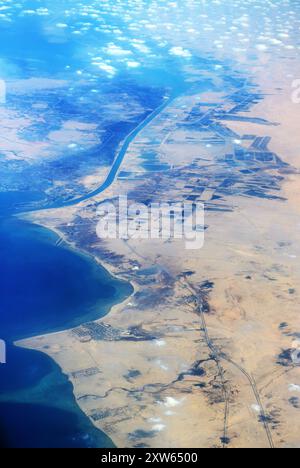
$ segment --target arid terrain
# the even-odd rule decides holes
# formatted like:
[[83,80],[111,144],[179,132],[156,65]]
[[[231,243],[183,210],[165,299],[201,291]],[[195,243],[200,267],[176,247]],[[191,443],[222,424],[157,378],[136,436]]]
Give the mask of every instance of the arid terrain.
[[[299,309],[300,252],[299,241],[299,138],[295,132],[300,113],[300,107],[290,102],[290,81],[278,77],[273,89],[265,87],[262,78],[258,88],[248,88],[226,97],[222,92],[187,95],[176,99],[136,137],[129,147],[116,181],[103,194],[74,206],[30,214],[30,220],[56,230],[65,242],[91,254],[113,274],[133,284],[136,292],[126,302],[116,307],[104,319],[64,332],[33,338],[19,344],[48,353],[61,367],[73,384],[77,402],[94,423],[109,435],[118,447],[225,447],[234,448],[257,447],[299,448],[300,417],[300,390],[298,353],[300,348]],[[97,205],[106,200],[112,200],[124,193],[135,201],[180,200],[193,196],[205,204],[205,244],[201,250],[187,250],[182,241],[142,240],[100,240],[96,235]],[[157,164],[169,164],[169,169],[149,175],[143,166],[145,149],[157,153]],[[282,91],[274,93],[281,83]]]

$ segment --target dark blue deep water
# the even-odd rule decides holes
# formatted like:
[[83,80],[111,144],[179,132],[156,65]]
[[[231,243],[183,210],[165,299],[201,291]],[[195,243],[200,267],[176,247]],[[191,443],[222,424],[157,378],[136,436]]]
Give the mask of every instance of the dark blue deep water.
[[0,275],[1,279],[0,290],[0,304],[1,312],[0,323],[2,339],[14,340],[46,332],[62,330],[105,315],[113,302],[118,302],[120,298],[130,294],[130,287],[126,284],[113,279],[106,271],[90,259],[67,248],[56,246],[58,236],[38,226],[11,218],[0,222]]
[[90,259],[69,249],[56,246],[57,236],[42,228],[14,218],[7,218],[0,220],[0,311],[0,335],[8,342],[7,355],[7,365],[0,365],[0,445],[14,447],[112,447],[112,442],[103,434],[94,428],[88,419],[80,410],[75,401],[72,390],[72,386],[56,364],[48,357],[41,353],[16,347],[12,343],[17,339],[57,330],[61,330],[105,315],[113,304],[121,301],[132,292],[131,286],[113,278],[103,269]]

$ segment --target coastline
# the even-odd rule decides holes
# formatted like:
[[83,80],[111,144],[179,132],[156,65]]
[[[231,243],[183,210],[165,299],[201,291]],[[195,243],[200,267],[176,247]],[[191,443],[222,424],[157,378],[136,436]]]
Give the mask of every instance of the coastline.
[[[63,242],[65,248],[72,250],[77,255],[81,255],[103,268],[110,275],[118,281],[122,281],[127,284],[127,280],[119,275],[117,276],[115,271],[109,264],[102,261],[98,257],[93,255],[84,249],[76,245],[75,242],[70,242],[61,230],[43,223],[38,223],[31,220],[30,217],[19,215],[19,218],[30,222],[56,234],[59,240]],[[101,316],[93,322],[100,321],[110,315],[117,315],[130,300],[140,289],[137,284],[130,283],[133,289],[132,294],[122,301],[110,307],[106,314]],[[25,349],[32,349],[30,345],[31,340],[38,339],[46,334],[41,335],[34,335],[24,339],[13,341],[14,346]],[[57,336],[67,331],[73,329],[71,328],[47,333],[46,336],[56,335]],[[55,362],[52,356],[45,349],[40,352],[46,355]],[[68,381],[72,384],[73,394],[76,402],[81,412],[82,410],[75,399],[74,386],[71,380]],[[101,431],[108,439],[112,439],[110,435],[101,429]],[[100,430],[94,423],[92,419],[88,419],[94,425],[95,429]],[[65,376],[63,368],[56,363],[60,368],[62,372]]]
[[[26,347],[42,350],[58,362],[73,383],[75,398],[86,415],[120,447],[219,447],[224,445],[224,397],[218,371],[211,357],[211,351],[203,339],[201,322],[194,303],[195,299],[183,280],[182,272],[194,272],[189,282],[198,291],[208,311],[206,317],[208,330],[214,342],[230,360],[222,360],[222,368],[228,384],[229,406],[228,445],[235,447],[265,447],[269,444],[263,425],[258,417],[261,410],[268,415],[275,446],[295,446],[293,410],[287,398],[289,386],[297,381],[297,369],[290,367],[287,375],[280,360],[281,350],[291,348],[291,335],[297,331],[296,291],[292,296],[299,273],[294,259],[299,254],[295,235],[282,227],[293,225],[294,217],[285,200],[256,198],[229,195],[227,205],[235,208],[222,214],[212,211],[207,213],[206,243],[202,251],[194,253],[186,251],[179,245],[155,242],[131,241],[129,245],[117,241],[105,243],[106,257],[96,253],[93,257],[111,273],[120,278],[125,271],[135,289],[130,307],[127,301],[112,308],[106,316],[96,322],[127,332],[134,327],[142,327],[144,333],[156,339],[140,341],[108,340],[95,333],[91,339],[81,341],[73,330],[39,337],[20,344]],[[84,216],[84,228],[94,229],[93,209],[98,199],[78,207],[39,213],[32,216],[38,223],[58,232],[76,217]],[[133,261],[143,270],[154,264],[162,264],[169,275],[154,275],[155,281],[149,283],[147,277],[140,278],[132,269]],[[85,237],[67,232],[60,233],[67,243],[70,236],[74,248],[95,248]],[[131,188],[131,181],[117,181],[107,196],[113,196]],[[124,170],[137,166],[137,149],[134,145],[130,150],[131,157],[126,158]],[[96,365],[101,370],[100,374],[89,376],[80,373]],[[289,333],[281,332],[282,310],[286,311],[284,319],[288,323]],[[262,406],[258,406],[251,385],[257,386]],[[164,131],[164,116],[156,124],[155,132]],[[274,422],[282,411],[288,416],[285,420],[280,419],[280,426]],[[253,376],[255,383],[245,380],[245,373]],[[175,193],[182,188],[176,185],[170,193]],[[114,262],[114,254],[122,258],[118,263]],[[79,327],[79,332],[88,333],[86,327]],[[195,155],[188,153],[185,157],[191,161]],[[194,100],[189,96],[188,103],[193,108]],[[246,133],[249,126],[242,125],[242,131]],[[148,301],[148,290],[152,301]],[[272,384],[276,380],[276,389]]]
[[[118,281],[122,281],[124,284],[129,282],[121,275],[116,273],[116,269],[113,268],[111,264],[103,260],[96,255],[91,254],[87,249],[85,249],[81,246],[77,245],[75,241],[70,241],[64,233],[59,228],[49,224],[37,221],[33,219],[29,216],[25,216],[19,215],[20,219],[28,220],[32,223],[56,234],[58,238],[64,243],[65,247],[72,251],[76,254],[82,255],[86,258],[95,263],[109,274],[113,278]],[[130,282],[129,284],[133,289],[131,294],[126,298],[122,301],[112,306],[104,316],[102,316],[95,320],[96,321],[100,320],[115,312],[119,312],[123,307],[136,293],[140,291],[140,286],[134,282]],[[49,334],[61,333],[69,329],[58,332],[50,332]],[[24,341],[22,340],[18,340],[15,344]],[[34,338],[35,337],[30,337],[26,339]],[[72,328],[71,326],[69,330]]]
[[[12,416],[12,424],[17,424],[15,414],[18,407],[20,414],[27,414],[29,407],[36,408],[35,412],[36,416],[35,424],[40,424],[39,417],[44,418],[49,425],[49,432],[55,427],[55,420],[59,426],[59,418],[63,419],[65,433],[60,442],[72,445],[78,443],[78,446],[97,443],[103,444],[103,438],[108,437],[104,432],[96,432],[100,428],[95,428],[95,432],[89,426],[91,422],[82,411],[75,399],[73,386],[61,367],[46,353],[32,352],[32,364],[26,361],[27,350],[19,344],[23,340],[28,340],[40,335],[40,333],[30,334],[24,331],[26,338],[11,340],[7,342],[9,359],[7,371],[3,376],[7,382],[5,386],[1,388],[2,393],[0,399],[3,420],[0,429],[0,435],[4,437],[5,425],[8,424],[6,407],[10,409]],[[17,216],[15,219],[17,223],[14,227],[23,227],[23,221],[27,237],[27,224],[29,228],[28,232],[31,238],[31,228],[35,233],[35,228],[42,228],[39,236],[45,244],[55,246],[59,244],[63,234],[26,219]],[[99,274],[102,272],[114,282],[121,284],[119,279],[112,275],[88,253],[78,249],[64,240],[65,245],[62,247],[77,256],[81,256],[84,261],[90,263],[96,271],[100,267]],[[23,381],[22,373],[18,367],[19,358],[29,373],[34,370],[32,376],[36,378],[30,383]],[[58,395],[53,407],[55,415],[51,421],[51,393],[55,394],[56,388],[61,389],[61,395]],[[49,358],[53,363],[44,375],[47,368],[44,364]],[[7,433],[7,443],[15,443],[11,434]],[[109,437],[104,446],[112,447]],[[33,440],[40,444],[38,436],[33,435]],[[116,298],[112,296],[111,303],[117,305]],[[7,386],[12,385],[10,393],[6,390]],[[49,395],[49,407],[46,399],[45,394]],[[73,434],[74,440],[65,439]],[[55,443],[59,443],[53,435],[49,440],[54,439]],[[11,377],[12,371],[16,373],[15,379]],[[41,373],[41,377],[36,376],[37,371]],[[63,418],[62,414],[63,410],[67,411]],[[41,358],[39,354],[45,355],[45,359]],[[103,310],[99,309],[99,318]],[[30,444],[24,434],[24,440]],[[111,305],[104,308],[110,310]],[[49,412],[49,422],[46,416]],[[23,349],[24,353],[18,351]],[[18,361],[14,356],[18,356]],[[68,328],[72,327],[71,323]]]

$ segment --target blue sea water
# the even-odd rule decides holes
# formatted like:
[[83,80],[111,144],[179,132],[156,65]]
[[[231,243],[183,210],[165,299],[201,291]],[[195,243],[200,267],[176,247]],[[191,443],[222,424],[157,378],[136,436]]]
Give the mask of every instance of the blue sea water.
[[0,220],[0,255],[1,259],[0,270],[1,281],[0,288],[0,305],[1,311],[0,324],[1,334],[4,339],[14,340],[47,332],[62,330],[100,317],[106,314],[110,307],[112,302],[117,302],[131,293],[131,288],[128,284],[115,280],[102,268],[90,259],[67,248],[56,246],[57,235],[35,225],[12,218],[7,220]]
[[24,349],[8,344],[7,351],[7,365],[0,367],[0,447],[19,448],[67,448],[82,448],[113,447],[112,441],[104,434],[96,429],[76,404],[71,384],[61,370],[49,357],[39,352]]

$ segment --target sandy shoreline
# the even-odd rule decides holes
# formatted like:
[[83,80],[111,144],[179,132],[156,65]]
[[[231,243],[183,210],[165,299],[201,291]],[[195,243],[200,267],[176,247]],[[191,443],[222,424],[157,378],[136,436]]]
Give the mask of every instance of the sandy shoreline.
[[[71,242],[66,236],[59,228],[42,223],[30,220],[30,215],[28,216],[21,215],[20,218],[37,225],[42,227],[49,231],[51,231],[57,235],[58,239],[62,241],[65,245],[65,248],[72,250],[76,255],[80,254],[90,259],[90,261],[94,261],[98,265],[108,272],[111,276],[117,280],[127,282],[125,278],[122,278],[122,276],[116,273],[115,269],[108,263],[103,262],[99,257],[93,255],[83,248],[79,246],[74,242]],[[133,288],[133,291],[131,295],[123,301],[111,307],[108,313],[103,317],[99,318],[99,321],[108,315],[115,313],[113,311],[117,312],[124,307],[125,303],[130,302],[130,300],[140,289],[139,284],[132,282],[134,283],[130,283]],[[28,340],[21,340],[14,343],[17,345],[23,342]],[[57,334],[62,333],[66,330],[61,331],[63,332],[56,332],[52,334]]]

